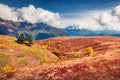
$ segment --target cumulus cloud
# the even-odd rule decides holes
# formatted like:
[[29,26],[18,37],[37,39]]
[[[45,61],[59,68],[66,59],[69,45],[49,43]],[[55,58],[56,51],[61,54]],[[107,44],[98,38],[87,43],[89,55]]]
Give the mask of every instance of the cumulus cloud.
[[99,10],[93,10],[84,12],[84,14],[80,12],[76,12],[78,13],[74,15],[70,14],[71,15],[76,17],[76,19],[74,18],[67,18],[62,21],[63,22],[67,23],[64,25],[68,25],[68,26],[73,24],[77,24],[75,26],[77,25],[80,29],[84,29],[99,30],[115,30],[120,31],[120,5],[117,6],[113,9]]
[[117,16],[120,20],[120,5],[119,5],[113,9],[112,14],[112,15]]
[[[2,19],[14,21],[26,21],[30,23],[38,23],[42,22],[47,24],[50,25],[57,27],[62,27],[74,24],[78,24],[76,25],[81,29],[86,29],[99,30],[97,29],[102,30],[108,29],[111,30],[120,30],[120,5],[119,5],[112,10],[111,11],[106,10],[102,11],[102,10],[97,11],[85,12],[85,14],[80,12],[76,14],[72,15],[71,15],[71,13],[69,17],[64,18],[66,17],[64,15],[61,19],[59,13],[50,12],[50,11],[42,9],[43,8],[36,8],[32,5],[27,6],[29,7],[17,8],[13,8],[3,4],[0,4],[0,16]],[[78,17],[73,17],[71,18],[70,16],[77,16]],[[95,13],[97,14],[95,14],[93,18],[93,15]]]
[[29,7],[24,7],[20,9],[17,10],[19,18],[21,18],[18,20],[28,21],[26,22],[35,23],[44,22],[50,25],[57,26],[59,25],[59,19],[60,17],[58,13],[54,13],[43,9],[41,8],[36,8],[32,5],[27,6]]
[[93,18],[100,24],[103,26],[109,26],[111,23],[111,18],[110,20],[111,17],[112,16],[106,13],[104,13],[99,15],[95,14],[95,16]]
[[111,12],[99,14],[95,14],[93,18],[96,22],[97,20],[98,25],[101,25],[101,28],[112,30],[120,30],[120,26],[119,28],[120,22],[120,6],[115,7],[112,11],[111,9]]
[[9,6],[2,4],[0,4],[0,17],[3,19],[7,20],[18,21],[18,18],[17,13],[14,8],[10,8]]
[[2,4],[0,4],[0,17],[6,20],[19,21],[26,21],[30,23],[34,23],[32,24],[37,23],[43,22],[49,25],[51,25],[57,27],[59,26],[60,22],[59,20],[60,16],[58,13],[54,13],[47,10],[45,10],[41,8],[36,8],[32,5],[27,6],[29,7],[25,7],[18,9],[12,8],[6,5]]
[[85,12],[85,16],[84,13],[81,17],[80,15],[81,15],[80,11],[77,15],[74,15],[79,17],[77,19],[73,18],[69,19],[71,18],[67,18],[62,21],[66,23],[65,25],[69,25],[67,26],[74,24],[75,24],[74,26],[78,25],[76,26],[80,28],[80,29],[84,29],[99,30],[115,30],[120,31],[120,5],[116,7],[115,8],[110,10],[111,9],[107,10],[97,10],[89,11]]

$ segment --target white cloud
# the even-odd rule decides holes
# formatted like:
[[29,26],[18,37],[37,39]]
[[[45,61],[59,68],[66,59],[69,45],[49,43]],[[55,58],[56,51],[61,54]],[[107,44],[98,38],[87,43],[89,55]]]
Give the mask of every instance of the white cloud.
[[[74,19],[73,17],[71,18],[68,17],[64,18],[62,22],[64,22],[64,25],[67,26],[70,24],[72,25],[73,24],[79,25],[80,30],[81,29],[85,28],[84,29],[99,30],[115,30],[120,31],[120,5],[118,6],[113,9],[100,10],[96,10],[88,11],[84,12],[84,15],[82,12],[78,12],[74,14],[73,15],[74,16],[76,17]],[[70,14],[71,16],[72,16],[72,14]],[[67,15],[66,13],[65,15]]]
[[120,22],[120,6],[115,7],[112,11],[111,9],[111,12],[106,12],[105,14],[105,12],[101,14],[98,14],[94,16],[94,20],[98,22],[98,25],[102,25],[100,26],[104,28],[104,29],[115,30],[120,30],[120,26],[119,28]]
[[111,22],[111,18],[110,20],[111,17],[112,16],[106,13],[104,13],[100,15],[95,14],[95,16],[93,18],[97,21],[98,21],[99,24],[103,26],[109,26]]
[[113,15],[118,17],[120,20],[120,5],[119,5],[113,9],[112,13]]
[[59,25],[59,21],[60,15],[58,13],[54,13],[43,9],[41,8],[36,8],[32,5],[27,6],[29,7],[24,7],[20,9],[17,10],[19,18],[23,20],[24,21],[26,21],[32,23],[36,23],[43,22],[53,26],[58,26]]
[[19,21],[26,21],[30,23],[36,23],[43,22],[49,25],[56,26],[54,27],[59,27],[60,21],[59,22],[60,15],[58,13],[54,13],[43,9],[41,8],[36,8],[32,5],[27,6],[29,7],[24,7],[19,9],[15,9],[3,4],[0,4],[0,17],[6,20]]
[[[61,15],[65,18],[61,19],[61,21],[64,25],[64,28],[66,26],[73,25],[77,25],[77,27],[79,27],[81,29],[87,29],[96,30],[100,29],[101,30],[102,29],[100,25],[97,24],[99,23],[95,23],[97,22],[93,19],[94,13],[98,13],[96,14],[101,13],[103,12],[99,11],[88,11],[84,12],[79,12],[71,14],[72,13],[68,14],[69,15],[73,16],[72,17],[71,19],[70,16],[68,17],[67,14],[63,15]],[[75,19],[74,17],[75,15]]]
[[113,9],[109,10],[95,10],[83,12],[77,12],[73,13],[63,14],[61,18],[58,13],[51,12],[47,10],[45,10],[41,8],[36,8],[32,5],[27,6],[29,7],[18,8],[20,9],[16,8],[12,8],[6,5],[2,4],[0,4],[0,17],[6,20],[19,21],[26,21],[30,23],[36,23],[43,22],[49,25],[51,25],[57,27],[65,27],[69,25],[74,25],[72,24],[78,25],[80,29],[81,29],[85,28],[84,29],[101,30],[107,29],[112,30],[120,30],[120,5],[119,5],[112,10]]
[[9,6],[2,4],[0,4],[0,17],[3,19],[7,20],[18,21],[18,18],[17,13],[14,8],[10,8]]

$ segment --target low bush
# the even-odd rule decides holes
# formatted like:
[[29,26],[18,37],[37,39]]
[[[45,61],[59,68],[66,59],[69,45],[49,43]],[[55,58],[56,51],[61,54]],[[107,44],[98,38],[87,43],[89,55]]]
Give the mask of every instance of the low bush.
[[26,57],[20,57],[22,58],[18,58],[17,63],[19,65],[24,65],[28,62],[25,61],[27,60]]
[[36,44],[36,47],[32,48],[33,49],[29,52],[32,54],[41,62],[39,63],[43,63],[46,62],[47,58],[46,54],[47,50],[42,48],[40,47],[42,46],[37,46]]
[[84,50],[84,56],[93,56],[94,54],[93,48],[92,47],[88,47],[88,48]]
[[79,54],[77,53],[73,55],[73,58],[80,58],[80,52]]
[[0,53],[0,67],[4,67],[6,65],[10,62],[10,55],[9,55],[5,53]]
[[58,52],[57,52],[53,51],[55,52],[51,52],[58,57],[60,57],[62,55]]
[[62,56],[61,55],[61,54],[58,50],[57,48],[54,48],[52,52],[52,53],[58,57]]
[[4,67],[3,68],[1,71],[1,73],[4,73],[13,72],[17,70],[17,65],[13,64],[8,64]]
[[17,58],[25,57],[27,54],[23,53],[19,53],[15,55]]

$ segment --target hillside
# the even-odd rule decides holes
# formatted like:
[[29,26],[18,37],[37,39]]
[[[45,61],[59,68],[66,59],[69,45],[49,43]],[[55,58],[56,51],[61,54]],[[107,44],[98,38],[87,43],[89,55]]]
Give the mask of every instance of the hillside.
[[22,33],[26,34],[26,36],[30,34],[34,37],[33,38],[37,40],[44,39],[52,37],[60,36],[64,36],[68,35],[68,34],[61,30],[57,28],[56,28],[53,26],[48,25],[44,23],[38,23],[34,24],[26,22],[16,22],[4,20],[0,18],[0,34],[2,35],[6,35],[18,37],[19,34]]
[[[59,59],[59,60],[54,62],[44,63],[44,64],[31,67],[29,65],[26,67],[22,67],[17,70],[14,72],[10,73],[0,74],[0,79],[3,80],[7,79],[16,80],[39,80],[120,80],[120,75],[119,77],[120,71],[120,53],[119,55],[120,49],[120,39],[119,37],[105,36],[97,37],[99,36],[91,37],[66,37],[68,36],[52,38],[44,40],[35,41],[35,43],[32,47],[28,47],[24,45],[17,44],[14,40],[14,38],[2,36],[0,36],[1,37],[0,39],[1,41],[5,39],[6,39],[7,42],[3,42],[0,44],[4,45],[4,47],[6,49],[11,49],[15,50],[13,53],[16,54],[16,53],[20,53],[20,50],[16,52],[16,50],[15,49],[15,48],[22,49],[22,52],[32,48],[32,49],[34,52],[33,47],[34,49],[36,45],[41,45],[48,46],[44,49],[48,51],[49,51],[52,56],[52,58],[56,58],[57,57],[50,52],[57,51],[62,56],[68,58],[66,59]],[[84,53],[82,52],[88,47],[92,47],[94,51],[94,55],[92,56],[86,56],[71,58],[66,57],[71,54],[75,54],[74,55],[79,53],[80,55]],[[14,46],[12,43],[12,46],[9,45],[11,42],[14,42]],[[3,48],[0,48],[1,51],[4,50]],[[5,46],[6,45],[8,45],[9,46]]]
[[67,52],[78,52],[83,50],[88,47],[93,47],[93,48],[95,52],[96,53],[101,54],[99,53],[103,54],[108,51],[112,50],[113,51],[115,49],[119,49],[120,47],[120,38],[118,37],[106,36],[102,36],[86,37],[70,37],[62,36],[64,37],[59,37],[47,39],[45,40],[37,41],[35,42],[41,45],[45,44],[49,42],[50,43],[54,43],[50,45],[50,48],[47,48],[52,51],[55,47],[58,47],[58,45],[61,45],[61,48],[58,49],[58,52],[62,54],[66,53]]
[[36,44],[32,45],[32,47],[27,46],[24,44],[19,44],[15,41],[18,39],[12,37],[0,35],[0,67],[4,67],[6,64],[11,63],[17,63],[18,65],[18,67],[31,66],[39,65],[40,63],[48,61],[53,61],[51,60],[55,61],[57,58],[56,56],[51,53],[51,52],[47,50],[42,48],[41,46]]

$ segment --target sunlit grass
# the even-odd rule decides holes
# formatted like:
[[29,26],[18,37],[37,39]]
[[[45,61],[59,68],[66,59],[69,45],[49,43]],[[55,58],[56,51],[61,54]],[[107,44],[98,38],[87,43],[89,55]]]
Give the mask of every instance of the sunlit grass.
[[[38,61],[36,62],[31,64],[33,65],[30,66],[38,65],[38,64],[37,62],[39,62],[39,64],[44,64],[42,63],[48,62],[52,62],[52,58],[48,58],[50,57],[46,54],[52,55],[52,53],[47,50],[48,49],[42,47],[41,45],[35,44],[31,46],[31,47],[24,44],[20,44],[15,41],[18,39],[7,36],[0,36],[0,44],[1,42],[0,47],[0,51],[3,53],[0,53],[2,58],[0,58],[0,65],[1,63],[0,67],[5,66],[11,61],[15,63],[16,65],[17,63],[19,67],[19,65],[24,65],[29,66],[31,63],[31,62],[35,60],[35,61]],[[31,59],[28,58],[30,57]],[[53,56],[54,61],[56,58],[54,60],[54,58]]]

